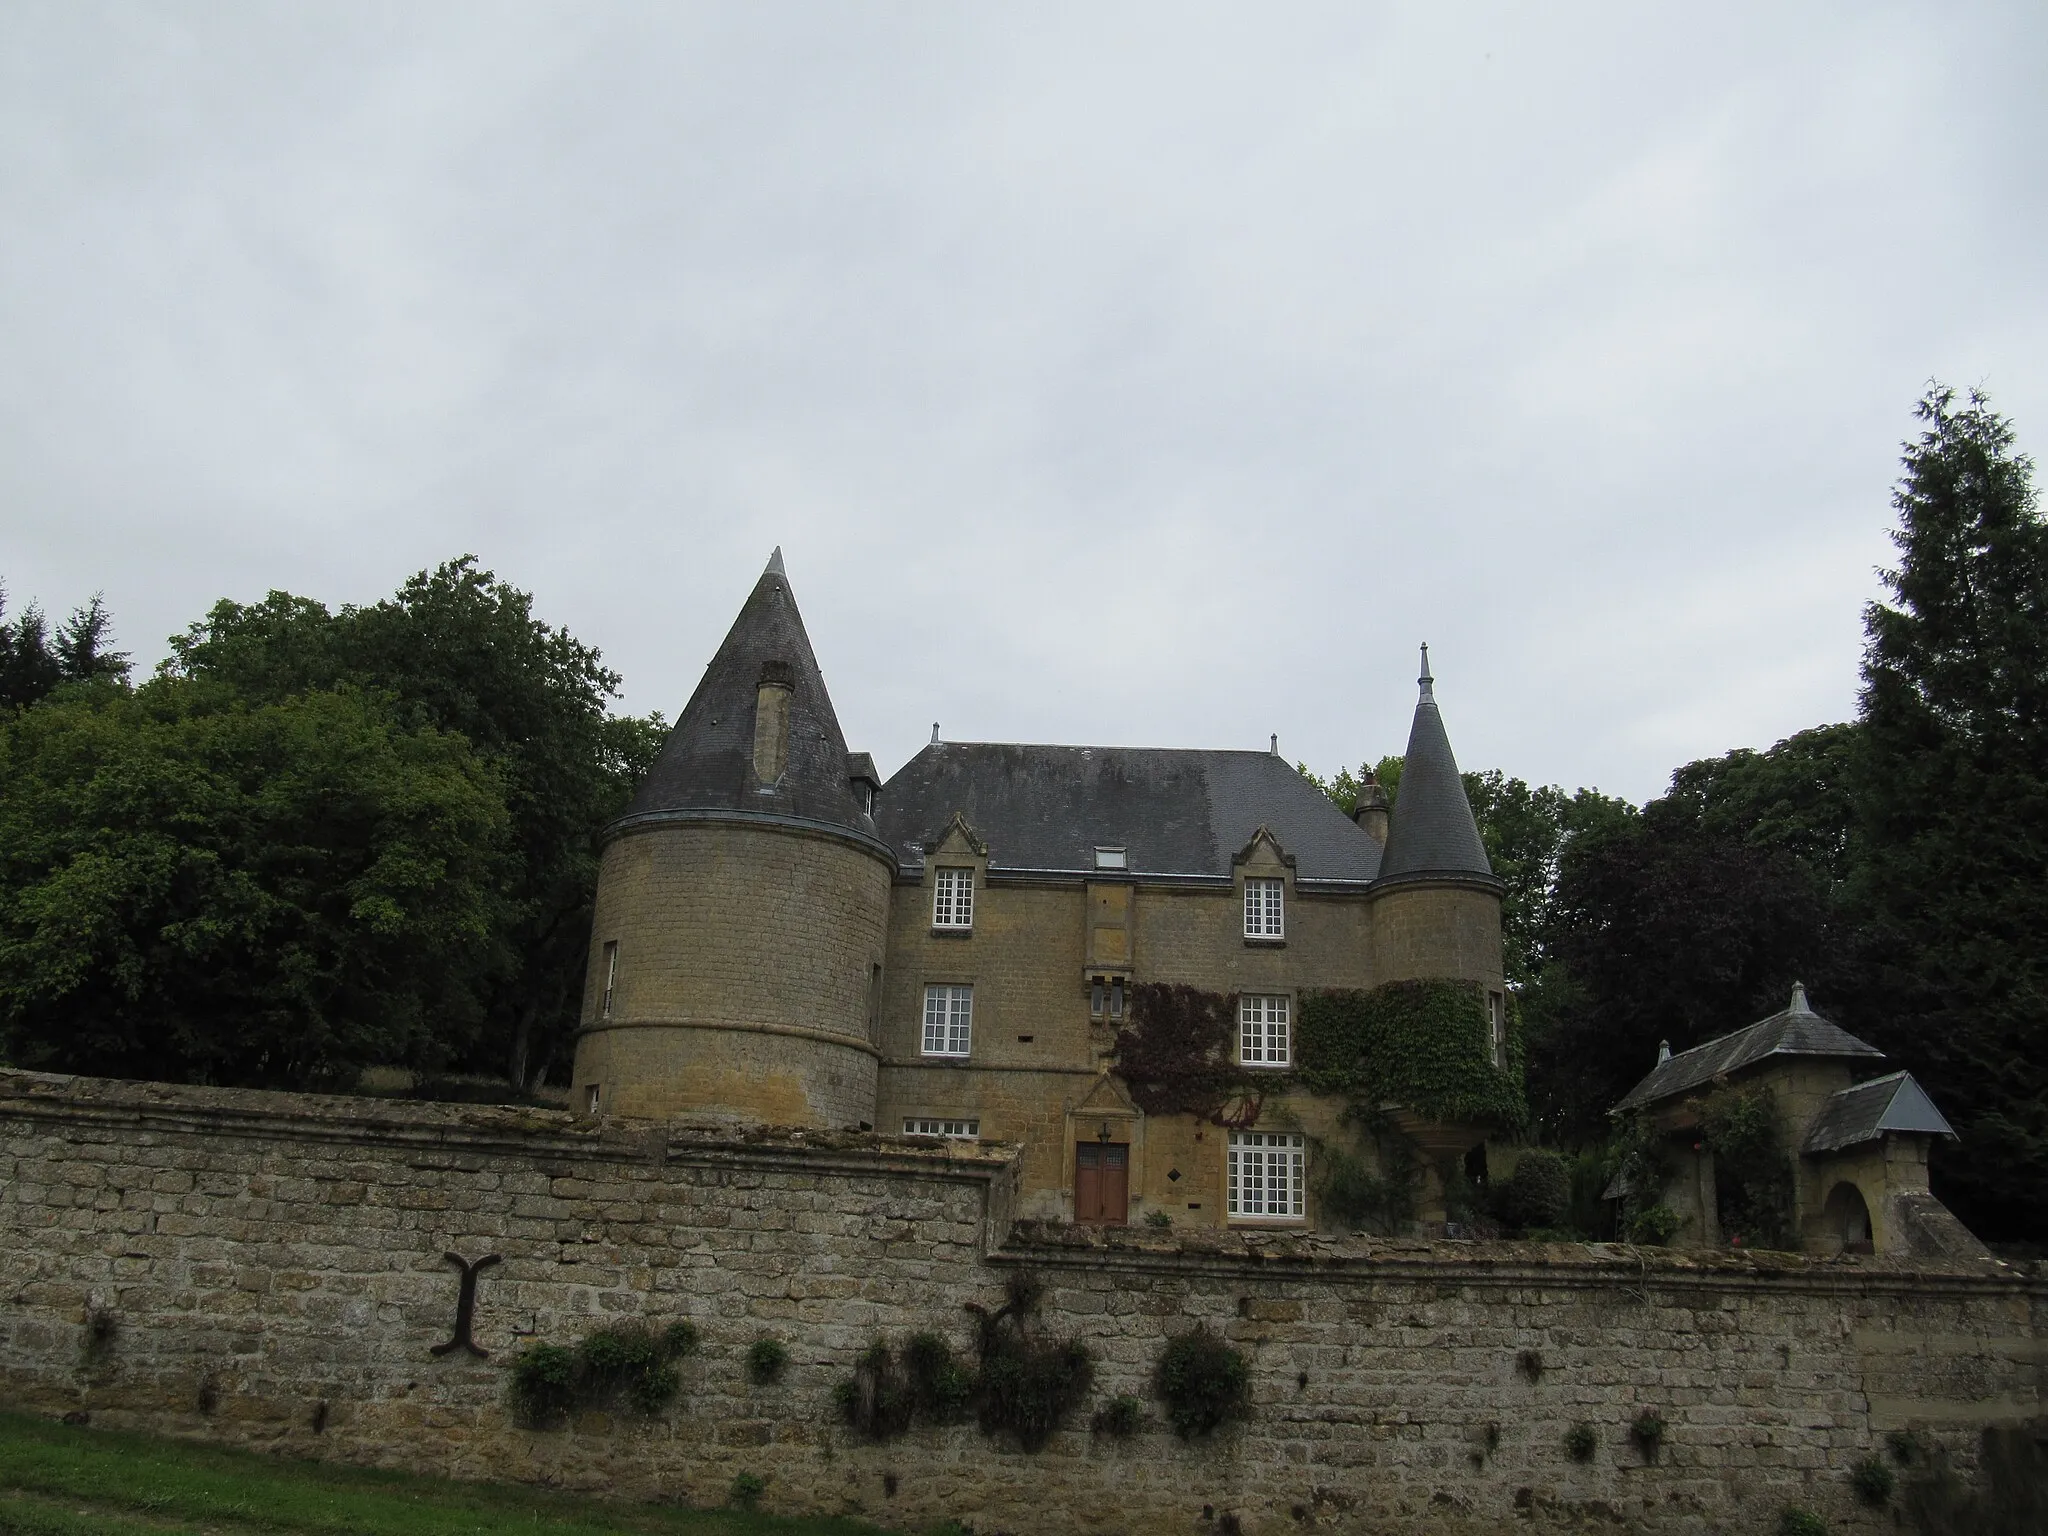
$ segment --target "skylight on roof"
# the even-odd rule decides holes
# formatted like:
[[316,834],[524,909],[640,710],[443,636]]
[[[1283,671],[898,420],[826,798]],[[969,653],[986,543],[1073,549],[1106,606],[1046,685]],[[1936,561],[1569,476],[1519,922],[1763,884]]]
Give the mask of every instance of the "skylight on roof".
[[1094,849],[1095,861],[1095,869],[1127,869],[1127,850],[1123,847],[1108,847],[1098,846]]

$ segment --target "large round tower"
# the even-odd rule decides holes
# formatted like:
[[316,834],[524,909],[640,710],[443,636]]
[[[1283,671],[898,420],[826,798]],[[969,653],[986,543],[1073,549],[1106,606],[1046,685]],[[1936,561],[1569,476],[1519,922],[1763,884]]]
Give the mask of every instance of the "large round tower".
[[1500,1010],[1504,991],[1501,916],[1502,883],[1493,873],[1435,700],[1426,644],[1422,649],[1420,692],[1378,875],[1372,885],[1376,980],[1383,982],[1406,980],[1457,980],[1474,982],[1486,989],[1490,1009]]
[[765,1124],[846,1127],[872,1122],[876,1097],[876,1022],[894,858],[872,824],[874,772],[864,754],[851,758],[776,551],[625,814],[608,829],[597,888],[589,970],[574,1069],[573,1103],[582,1112],[647,1117],[691,1116]]

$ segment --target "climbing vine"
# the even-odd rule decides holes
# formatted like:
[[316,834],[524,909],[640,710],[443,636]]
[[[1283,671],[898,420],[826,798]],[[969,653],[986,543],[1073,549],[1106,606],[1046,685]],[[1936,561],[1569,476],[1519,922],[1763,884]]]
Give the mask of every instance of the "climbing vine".
[[1222,1126],[1243,1127],[1255,1123],[1264,1093],[1279,1085],[1270,1071],[1255,1072],[1238,1065],[1234,1045],[1238,995],[1208,992],[1185,984],[1139,983],[1131,987],[1129,1019],[1112,1046],[1112,1061],[1138,1106],[1148,1115],[1189,1114]]
[[1402,981],[1372,989],[1313,991],[1302,995],[1297,1012],[1297,1078],[1312,1091],[1344,1097],[1362,1111],[1396,1103],[1438,1121],[1515,1127],[1527,1119],[1519,1011],[1509,998],[1506,1068],[1496,1067],[1492,1055],[1484,990],[1474,984],[1450,981]]
[[1708,1101],[1701,1114],[1702,1140],[1714,1159],[1718,1215],[1722,1231],[1734,1245],[1775,1249],[1791,1247],[1793,1167],[1781,1131],[1775,1103],[1769,1091],[1760,1088],[1741,1092],[1723,1092]]

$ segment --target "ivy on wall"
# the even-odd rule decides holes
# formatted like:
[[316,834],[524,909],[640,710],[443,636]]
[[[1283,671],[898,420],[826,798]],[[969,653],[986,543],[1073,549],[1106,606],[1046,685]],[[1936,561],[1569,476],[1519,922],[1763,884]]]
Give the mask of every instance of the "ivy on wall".
[[1237,994],[1212,993],[1185,984],[1139,983],[1131,988],[1128,1019],[1112,1046],[1111,1060],[1138,1107],[1148,1115],[1190,1114],[1219,1125],[1242,1127],[1255,1123],[1263,1094],[1277,1085],[1271,1071],[1252,1072],[1236,1062]]
[[1296,1068],[1286,1073],[1242,1067],[1236,1060],[1237,997],[1178,984],[1140,983],[1132,988],[1129,1019],[1112,1047],[1112,1062],[1139,1107],[1149,1115],[1185,1113],[1234,1129],[1255,1124],[1264,1096],[1297,1087],[1346,1099],[1359,1116],[1373,1116],[1387,1104],[1403,1105],[1434,1121],[1512,1127],[1526,1120],[1519,1008],[1508,998],[1508,1063],[1504,1071],[1493,1063],[1483,988],[1457,981],[1402,981],[1371,990],[1306,991],[1298,1001],[1295,1029]]
[[1701,1114],[1702,1140],[1715,1161],[1717,1215],[1724,1235],[1733,1245],[1781,1249],[1793,1247],[1793,1170],[1774,1099],[1766,1088],[1721,1093],[1708,1101]]
[[1370,990],[1307,991],[1298,1001],[1296,1026],[1297,1080],[1311,1091],[1342,1097],[1363,1112],[1395,1103],[1442,1122],[1514,1127],[1526,1120],[1522,1034],[1518,1009],[1509,997],[1507,1067],[1494,1066],[1484,990],[1471,982],[1430,980],[1392,982]]

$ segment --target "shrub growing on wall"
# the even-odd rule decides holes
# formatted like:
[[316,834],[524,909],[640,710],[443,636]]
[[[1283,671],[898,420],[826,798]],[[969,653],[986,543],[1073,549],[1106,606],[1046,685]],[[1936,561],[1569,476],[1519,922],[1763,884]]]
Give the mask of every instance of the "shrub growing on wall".
[[609,1408],[624,1403],[644,1414],[657,1414],[674,1398],[680,1387],[680,1375],[674,1362],[693,1351],[699,1339],[695,1327],[686,1321],[677,1321],[658,1331],[644,1322],[611,1325],[592,1331],[573,1349],[543,1343],[528,1347],[512,1363],[509,1388],[515,1419],[525,1427],[540,1429],[559,1427],[576,1410]]
[[1168,1421],[1183,1440],[1203,1436],[1228,1423],[1250,1416],[1250,1369],[1245,1356],[1203,1325],[1168,1340],[1155,1373],[1155,1389],[1167,1408]]
[[1093,1358],[1077,1338],[1049,1339],[1039,1337],[1033,1325],[1044,1288],[1029,1272],[1010,1276],[1004,1303],[993,1311],[969,1303],[978,1320],[979,1377],[976,1386],[978,1417],[984,1433],[1011,1435],[1025,1452],[1037,1451],[1086,1396],[1093,1379]]

